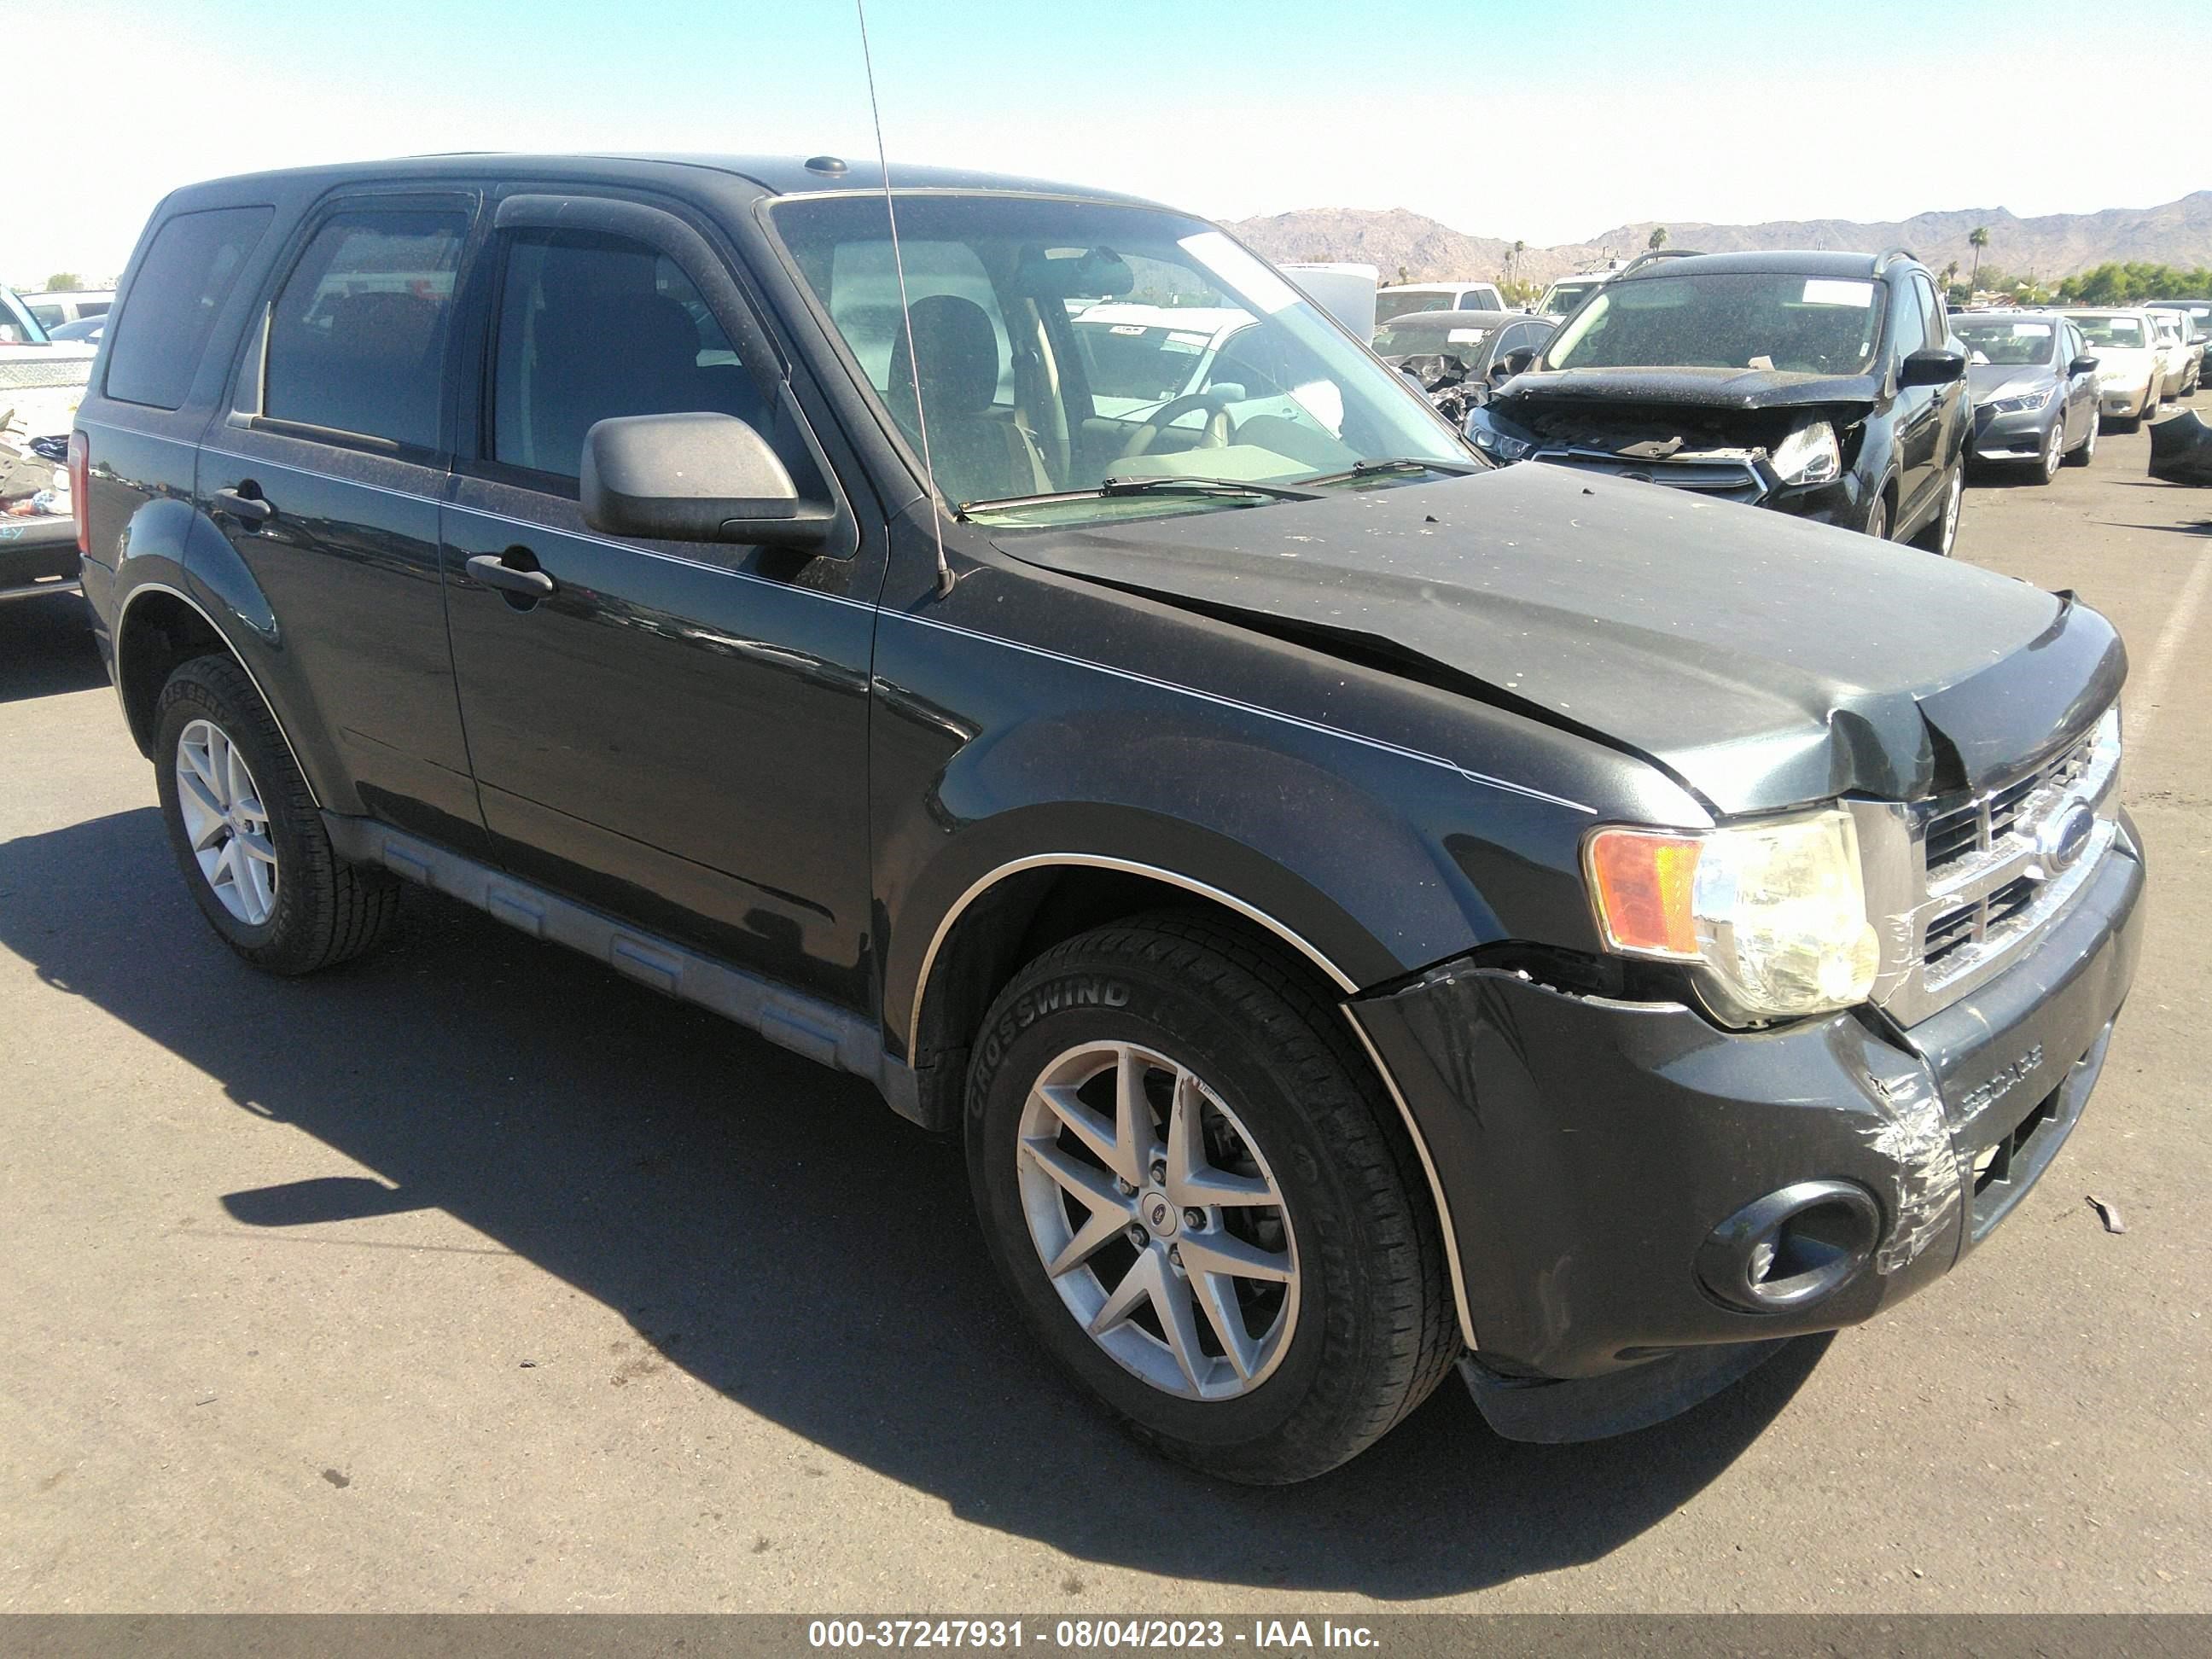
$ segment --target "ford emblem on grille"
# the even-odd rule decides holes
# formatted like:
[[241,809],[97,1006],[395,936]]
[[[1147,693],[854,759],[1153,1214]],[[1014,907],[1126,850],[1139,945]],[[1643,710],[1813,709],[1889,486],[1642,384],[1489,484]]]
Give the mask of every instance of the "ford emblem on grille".
[[2037,861],[2026,873],[2047,880],[2063,873],[2077,863],[2089,842],[2096,823],[2094,809],[2085,802],[2075,801],[2047,819],[2036,837]]

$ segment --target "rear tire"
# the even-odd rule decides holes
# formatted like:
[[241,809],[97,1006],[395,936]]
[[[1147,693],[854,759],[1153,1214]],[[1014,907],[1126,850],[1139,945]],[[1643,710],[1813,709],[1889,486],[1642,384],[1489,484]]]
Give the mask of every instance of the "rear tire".
[[[1424,1401],[1460,1349],[1441,1237],[1411,1145],[1335,1009],[1265,944],[1204,918],[1170,911],[1104,927],[1050,950],[1020,970],[994,1006],[975,1043],[963,1127],[973,1194],[992,1255],[1034,1330],[1051,1354],[1149,1447],[1214,1475],[1250,1484],[1285,1484],[1319,1474],[1362,1451]],[[1206,1177],[1246,1182],[1244,1199],[1205,1208],[1206,1180],[1179,1177],[1164,1159],[1176,1122],[1204,1121]],[[1216,1245],[1290,1278],[1272,1280],[1199,1269],[1224,1258]]]
[[381,940],[397,914],[400,884],[385,870],[351,864],[335,854],[315,803],[275,721],[243,669],[228,657],[210,655],[187,661],[173,673],[156,701],[155,757],[161,811],[185,882],[208,921],[240,957],[269,972],[290,975],[306,974],[362,954]]

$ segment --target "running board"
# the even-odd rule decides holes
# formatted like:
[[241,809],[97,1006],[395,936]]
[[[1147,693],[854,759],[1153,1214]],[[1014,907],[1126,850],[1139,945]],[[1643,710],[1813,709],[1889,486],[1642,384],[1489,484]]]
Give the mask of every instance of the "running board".
[[919,1123],[923,1121],[916,1073],[886,1054],[875,1022],[627,924],[449,849],[370,819],[325,812],[321,815],[334,850],[349,861],[380,866],[410,881],[459,900],[533,938],[567,945],[665,995],[708,1009],[795,1054],[872,1082],[895,1111]]

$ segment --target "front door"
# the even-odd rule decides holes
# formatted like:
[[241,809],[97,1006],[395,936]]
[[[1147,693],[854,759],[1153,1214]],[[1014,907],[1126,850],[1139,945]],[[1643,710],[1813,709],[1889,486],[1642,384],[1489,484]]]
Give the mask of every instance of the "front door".
[[[502,208],[481,305],[484,371],[471,459],[460,460],[442,525],[453,658],[483,818],[498,859],[520,875],[641,926],[853,1007],[866,1007],[870,906],[866,749],[880,527],[853,557],[809,557],[740,546],[626,541],[591,531],[577,502],[580,450],[589,426],[605,417],[708,409],[740,416],[769,434],[806,494],[829,488],[752,318],[728,314],[736,290],[694,232],[670,216],[629,203],[614,217],[626,233],[544,227]],[[520,591],[501,570],[539,573]]]

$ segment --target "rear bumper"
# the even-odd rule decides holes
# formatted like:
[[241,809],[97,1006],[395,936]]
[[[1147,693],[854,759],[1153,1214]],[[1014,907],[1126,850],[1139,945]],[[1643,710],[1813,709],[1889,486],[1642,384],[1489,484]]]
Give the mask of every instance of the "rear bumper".
[[[1462,963],[1433,970],[1409,988],[1353,1005],[1420,1132],[1449,1208],[1477,1359],[1492,1372],[1519,1378],[1617,1379],[1634,1366],[1680,1370],[1686,1351],[1762,1342],[1858,1323],[1942,1275],[1996,1225],[2048,1164],[2086,1103],[2139,953],[2144,869],[2132,824],[2124,831],[2080,898],[2033,951],[2006,975],[1907,1032],[1873,1012],[1842,1014],[1766,1032],[1726,1032],[1687,1007],[1570,994],[1516,974]],[[1857,1265],[1813,1299],[1763,1311],[1733,1304],[1714,1288],[1712,1242],[1765,1198],[1821,1182],[1875,1217]]]
[[0,519],[0,601],[55,592],[81,591],[76,531],[73,518],[41,516],[29,519]]

